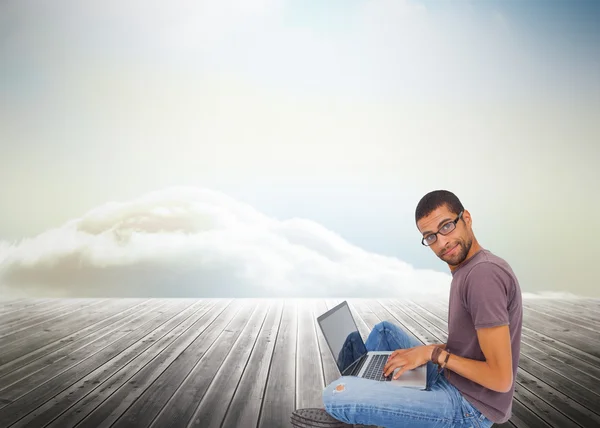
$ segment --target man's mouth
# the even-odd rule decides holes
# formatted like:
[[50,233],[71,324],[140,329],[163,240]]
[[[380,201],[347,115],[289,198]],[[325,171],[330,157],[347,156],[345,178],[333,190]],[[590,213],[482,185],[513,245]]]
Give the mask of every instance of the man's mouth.
[[453,248],[448,251],[447,251],[442,255],[449,255],[454,253],[459,244],[456,244]]

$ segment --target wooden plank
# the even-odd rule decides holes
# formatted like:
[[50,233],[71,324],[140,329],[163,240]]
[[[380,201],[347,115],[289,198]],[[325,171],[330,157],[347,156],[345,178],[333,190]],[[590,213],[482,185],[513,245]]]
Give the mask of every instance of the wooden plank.
[[[247,326],[231,349],[200,402],[187,427],[220,428],[229,407],[245,375],[249,371],[257,373],[258,366],[252,363],[252,355],[258,352],[257,346],[267,346],[265,335],[269,335],[270,329],[278,325],[282,305],[271,299],[265,299],[250,303],[258,306]],[[258,416],[258,408],[257,406],[256,418],[252,420],[256,421]],[[228,426],[239,426],[237,425],[224,425]],[[152,425],[157,426],[156,422]]]
[[586,352],[564,343],[546,335],[525,326],[523,326],[522,336],[524,341],[528,340],[532,343],[535,343],[539,348],[540,344],[545,344],[564,353],[572,356],[590,365],[595,366],[600,363],[600,358],[589,354]]
[[56,321],[47,326],[43,329],[34,329],[34,332],[18,339],[11,340],[9,335],[2,339],[7,339],[9,345],[4,348],[0,354],[0,364],[3,364],[13,359],[18,358],[58,340],[63,339],[74,333],[92,325],[111,316],[117,308],[121,310],[136,305],[140,301],[115,299],[105,303],[112,306],[112,308],[104,306],[103,308],[98,307],[96,310],[85,311],[73,317],[68,317],[64,320]]
[[512,415],[510,420],[516,427],[521,428],[554,428],[557,426],[550,425],[547,423],[533,412],[533,409],[529,408],[524,405],[518,400],[513,400]]
[[36,311],[35,307],[39,305],[43,305],[57,299],[51,299],[47,298],[43,299],[28,298],[26,299],[22,299],[15,302],[11,302],[0,304],[0,316],[4,317],[3,316],[27,309],[31,311]]
[[403,300],[391,300],[385,303],[380,300],[375,300],[371,302],[371,307],[380,320],[388,320],[397,325],[410,335],[423,344],[430,344],[439,343],[439,339],[429,330],[425,328],[414,318],[412,313],[406,309],[405,304]]
[[[256,427],[258,423],[265,393],[275,347],[284,315],[284,301],[276,301],[276,308],[269,316],[252,352],[247,366],[243,373],[223,421],[222,427],[241,427],[245,426]],[[286,328],[289,328],[289,312],[286,321]]]
[[[600,426],[600,416],[577,402],[567,395],[532,375],[523,369],[519,368],[517,376],[521,388],[525,388],[535,394],[542,396],[544,400],[557,409],[565,415],[572,419],[574,423],[582,427]],[[555,426],[570,426],[575,424],[566,425],[562,425],[552,424]]]
[[[75,333],[91,327],[101,321],[112,316],[122,310],[135,306],[132,302],[124,301],[115,299],[112,303],[112,307],[103,311],[96,312],[94,315],[89,316],[85,325],[73,325],[67,326],[62,329],[55,329],[55,324],[48,324],[45,329],[40,329],[35,333],[27,337],[12,342],[4,348],[0,348],[0,366],[15,360],[23,358],[29,354],[52,344],[58,341],[65,340]],[[67,329],[66,334],[62,333]]]
[[258,428],[282,427],[289,426],[291,413],[296,408],[295,397],[296,386],[295,369],[297,334],[297,301],[285,299],[283,316],[277,337],[266,388],[259,419]]
[[[151,306],[140,314],[135,313],[104,329],[97,331],[86,337],[84,341],[72,342],[44,358],[39,358],[32,362],[19,368],[11,370],[0,377],[3,389],[17,382],[22,381],[45,369],[49,373],[54,373],[58,370],[61,363],[71,365],[68,362],[82,354],[81,350],[99,339],[104,338],[106,339],[108,335],[118,333],[118,329],[132,326],[135,321],[146,317],[146,314],[156,315],[156,312],[149,313],[157,310],[160,306],[160,302],[154,302],[154,306]],[[14,361],[1,367],[3,368],[11,366]],[[41,382],[41,378],[37,378],[37,382]]]
[[9,326],[6,328],[2,328],[3,332],[0,336],[0,347],[5,346],[9,343],[28,337],[43,327],[49,327],[43,323],[54,325],[57,323],[57,320],[64,322],[75,313],[81,316],[80,310],[100,305],[103,301],[107,303],[108,299],[101,300],[83,299],[73,299],[62,305],[55,307],[56,310],[42,317],[41,321],[30,323],[25,322],[12,328]]
[[143,319],[137,323],[133,323],[124,330],[112,336],[113,342],[99,341],[86,349],[82,350],[82,355],[70,358],[68,362],[72,363],[72,367],[62,368],[62,372],[56,373],[51,368],[34,375],[44,382],[28,378],[26,382],[22,382],[15,384],[7,391],[8,397],[3,394],[3,398],[7,398],[13,402],[7,406],[0,408],[0,426],[9,425],[17,421],[59,393],[112,359],[134,344],[143,347],[147,346],[141,339],[158,328],[181,311],[183,305],[175,305],[172,309],[157,316],[151,315],[151,320]]
[[1,308],[3,304],[14,304],[25,300],[28,298],[22,297],[9,297],[6,295],[0,295],[0,308]]
[[77,349],[86,345],[102,335],[104,331],[111,331],[120,327],[132,317],[137,314],[141,314],[149,310],[160,310],[161,307],[166,304],[166,301],[148,300],[132,307],[128,308],[123,311],[117,311],[110,317],[77,332],[63,339],[55,341],[47,345],[37,349],[19,358],[13,360],[0,366],[0,383],[2,383],[1,379],[9,373],[26,366],[32,370],[34,366],[31,364],[42,360],[46,365]]
[[[564,379],[574,383],[576,388],[582,390],[581,392],[586,395],[597,395],[600,403],[600,388],[597,387],[600,385],[600,368],[591,366],[585,368],[586,363],[578,362],[580,364],[568,364],[559,358],[552,356],[523,340],[521,342],[521,354],[525,355],[544,367],[563,377]],[[565,381],[558,377],[557,383],[561,384]],[[575,359],[569,359],[570,363],[574,363]]]
[[578,311],[593,314],[597,316],[600,309],[600,299],[592,298],[579,298],[575,299],[571,298],[564,299],[529,299],[532,301],[542,300],[549,301],[557,301],[566,307],[571,307],[573,311]]
[[393,300],[383,306],[389,306],[390,312],[405,313],[407,317],[421,327],[426,331],[431,333],[435,337],[425,337],[427,344],[439,344],[446,343],[447,335],[444,330],[439,328],[440,324],[444,325],[442,321],[438,320],[433,320],[433,322],[416,309],[418,306],[409,300],[403,299],[405,300]]
[[0,337],[6,334],[7,331],[13,330],[19,330],[23,329],[22,323],[30,323],[34,322],[38,319],[43,319],[48,315],[54,313],[63,309],[86,301],[86,299],[55,299],[41,305],[37,305],[23,310],[18,310],[5,315],[0,315]]
[[540,311],[548,315],[556,317],[559,320],[563,320],[580,325],[597,329],[600,328],[600,314],[594,312],[582,310],[578,308],[555,301],[551,300],[541,300],[533,302],[525,300],[523,302],[523,306],[536,311]]
[[578,358],[573,357],[573,355],[562,350],[553,345],[549,345],[547,341],[531,339],[529,335],[522,336],[521,344],[530,348],[526,352],[529,356],[535,353],[540,356],[541,361],[545,361],[549,365],[561,369],[566,366],[590,376],[600,379],[600,366]]
[[[127,383],[137,389],[136,381],[132,379],[135,374],[152,362],[164,356],[163,351],[180,337],[182,333],[192,329],[202,329],[211,318],[210,312],[214,310],[213,314],[218,313],[226,306],[226,302],[216,302],[212,300],[194,300],[191,305],[185,301],[175,304],[169,311],[165,311],[164,318],[165,322],[149,332],[134,344],[61,392],[57,397],[58,403],[52,406],[50,401],[35,412],[39,413],[38,418],[31,421],[32,425],[40,426],[48,420],[52,421],[47,427],[63,427],[74,426],[105,402],[114,392],[119,390]],[[23,427],[27,427],[28,420],[24,420]]]
[[[177,359],[186,358],[189,353],[193,354],[196,349],[203,351],[202,346],[209,347],[216,332],[220,332],[226,324],[230,321],[232,316],[237,313],[241,306],[240,302],[234,301],[228,301],[224,304],[218,304],[218,309],[210,311],[193,326],[184,331],[158,355],[154,355],[153,359],[140,370],[136,365],[137,371],[105,400],[79,423],[78,427],[110,427],[131,409],[134,404],[143,397],[147,397],[146,391],[152,392],[161,387],[169,388],[169,380],[161,376]],[[157,407],[157,412],[163,404],[149,402],[148,405]],[[208,343],[203,343],[203,338],[207,338]],[[142,413],[133,416],[145,417]],[[138,423],[134,421],[134,427]]]
[[185,427],[191,419],[205,392],[243,329],[247,326],[252,314],[257,310],[256,306],[242,299],[236,299],[235,304],[239,306],[226,317],[220,317],[180,354],[160,375],[111,427],[120,428],[135,426],[154,427]]
[[556,318],[534,311],[524,308],[523,323],[532,329],[543,333],[583,351],[600,358],[600,333],[591,329],[582,328],[575,324],[568,322],[557,322]]
[[[42,403],[37,409],[18,421],[13,427],[18,426],[26,427],[29,426],[43,426],[90,391],[90,389],[94,389],[99,382],[93,374],[99,372],[99,369],[96,370],[54,396],[52,400]],[[119,320],[119,322],[111,326],[104,334],[119,333],[115,330],[131,327],[141,319],[150,319],[170,310],[174,312],[181,309],[172,301],[154,299],[144,310],[132,313]],[[111,363],[107,363],[102,371],[101,376],[107,376],[107,371],[106,367]],[[133,348],[130,348],[119,356],[121,358]],[[76,347],[75,351],[81,348]]]
[[313,318],[313,308],[316,302],[314,299],[300,299],[298,306],[298,338],[296,347],[297,351],[296,370],[296,408],[318,408],[323,406],[322,398],[322,394],[324,386],[323,371],[315,327],[315,322]]
[[[587,389],[580,387],[577,383],[572,381],[555,370],[548,370],[548,368],[535,359],[522,352],[519,363],[520,368],[528,372],[539,379],[543,379],[545,383],[557,390],[562,392],[578,403],[590,409],[597,409],[598,398],[597,393],[592,393]],[[539,389],[538,394],[545,397],[547,392]]]
[[[138,426],[167,427],[185,427],[191,425],[196,418],[197,425],[205,426],[212,417],[212,412],[207,415],[209,419],[205,420],[195,416],[198,406],[209,389],[220,377],[221,383],[220,396],[224,412],[228,403],[226,391],[229,387],[232,395],[235,383],[231,377],[233,372],[240,374],[246,361],[240,362],[239,353],[235,352],[236,344],[245,343],[246,349],[241,349],[242,353],[247,350],[250,344],[254,342],[260,327],[264,321],[267,309],[267,304],[246,299],[239,299],[243,306],[216,339],[213,344],[201,357],[182,383],[171,396],[156,418],[149,423],[143,418],[137,418],[135,422]],[[132,422],[123,417],[114,426],[129,426]],[[146,414],[144,408],[135,409],[135,404],[130,413]],[[224,372],[232,384],[222,383]],[[182,362],[184,369],[193,365]],[[174,383],[169,375],[169,385]],[[168,370],[175,370],[173,364]]]

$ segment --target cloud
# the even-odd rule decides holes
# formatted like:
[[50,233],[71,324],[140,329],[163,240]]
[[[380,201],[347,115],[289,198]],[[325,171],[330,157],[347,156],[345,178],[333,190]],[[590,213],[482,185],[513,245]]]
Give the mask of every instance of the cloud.
[[312,221],[296,218],[281,220],[267,217],[249,206],[215,191],[186,187],[173,187],[149,193],[129,202],[110,202],[87,213],[81,218],[70,221],[60,227],[17,243],[0,243],[0,281],[2,293],[43,296],[180,297],[325,297],[330,296],[353,297],[416,297],[433,293],[447,293],[451,277],[446,273],[416,269],[401,260],[367,252],[349,243],[333,232]]
[[535,293],[525,292],[521,294],[524,299],[556,299],[560,300],[569,299],[589,299],[589,297],[579,295],[569,292],[542,291],[542,292]]

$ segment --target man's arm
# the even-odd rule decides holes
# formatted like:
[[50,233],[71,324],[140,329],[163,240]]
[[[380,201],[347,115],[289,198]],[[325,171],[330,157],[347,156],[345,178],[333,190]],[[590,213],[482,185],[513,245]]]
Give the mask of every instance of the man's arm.
[[[499,392],[507,392],[511,389],[513,381],[512,362],[512,353],[509,326],[506,325],[487,328],[481,328],[476,331],[481,349],[486,359],[485,361],[481,361],[465,358],[452,354],[450,356],[446,366],[449,370],[458,374],[489,389]],[[442,364],[448,353],[442,350],[437,363]]]

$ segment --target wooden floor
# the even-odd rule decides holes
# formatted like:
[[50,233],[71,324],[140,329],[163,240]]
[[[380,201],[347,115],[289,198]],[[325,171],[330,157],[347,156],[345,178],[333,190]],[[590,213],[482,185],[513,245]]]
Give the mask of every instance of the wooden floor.
[[[0,427],[289,427],[289,414],[294,408],[320,406],[323,387],[338,377],[337,369],[315,321],[317,316],[336,304],[339,300],[165,299],[27,299],[0,301]],[[511,421],[505,427],[600,427],[600,300],[525,300],[522,350]],[[363,300],[349,299],[364,339],[373,325],[383,320],[392,321],[409,331],[424,344],[446,342],[447,303],[443,301],[431,302],[400,300]]]

